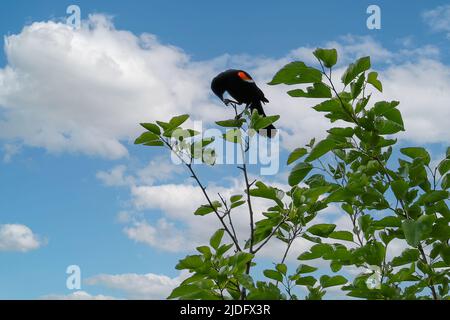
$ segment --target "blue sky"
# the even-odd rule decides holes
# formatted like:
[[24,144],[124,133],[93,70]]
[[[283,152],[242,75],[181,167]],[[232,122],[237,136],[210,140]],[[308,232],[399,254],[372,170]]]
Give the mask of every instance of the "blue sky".
[[[88,49],[108,55],[108,47],[117,50],[118,29],[136,37],[144,33],[154,34],[160,41],[152,44],[167,53],[151,56],[168,65],[182,91],[199,80],[198,95],[189,100],[192,105],[214,105],[215,109],[206,115],[207,121],[216,120],[226,113],[204,88],[215,71],[230,66],[249,68],[261,83],[268,79],[277,66],[294,57],[305,57],[304,51],[292,52],[297,49],[313,48],[334,42],[345,48],[342,59],[351,59],[362,53],[373,54],[374,67],[384,71],[387,82],[396,89],[386,93],[390,99],[408,97],[410,84],[419,98],[430,92],[447,92],[446,96],[437,96],[434,106],[404,106],[412,133],[403,137],[401,144],[417,144],[429,146],[434,156],[441,156],[450,139],[444,115],[448,113],[447,101],[450,84],[449,27],[436,21],[443,16],[445,1],[307,1],[264,2],[260,1],[195,2],[167,1],[1,1],[0,8],[0,33],[6,37],[18,35],[9,48],[0,53],[0,82],[15,92],[0,89],[0,158],[0,193],[0,225],[19,224],[31,229],[39,245],[31,250],[0,250],[0,299],[33,299],[48,295],[67,295],[65,268],[73,263],[81,267],[83,280],[100,275],[153,274],[176,278],[178,274],[173,265],[187,253],[182,250],[169,251],[154,241],[137,240],[125,232],[143,224],[156,227],[161,218],[183,234],[196,225],[176,215],[176,207],[164,206],[154,199],[139,199],[139,192],[148,187],[163,192],[173,185],[191,186],[184,170],[160,167],[160,163],[168,160],[166,153],[137,147],[132,144],[133,134],[139,132],[136,121],[125,122],[126,112],[149,117],[153,115],[151,105],[153,95],[148,96],[138,85],[136,91],[144,98],[131,102],[148,103],[149,107],[125,110],[119,106],[108,108],[89,104],[100,103],[95,94],[95,90],[113,90],[116,84],[97,78],[87,57],[80,58],[81,69],[65,64],[71,52],[59,46],[54,50],[48,47],[56,41],[52,34],[38,34],[36,30],[22,31],[24,27],[40,21],[50,33],[49,21],[64,21],[66,7],[72,3],[80,6],[82,19],[88,19],[89,14],[112,16],[112,20],[97,22],[93,28],[109,39],[97,48],[99,38],[92,39],[89,30],[81,37]],[[283,165],[289,150],[316,135],[322,127],[311,118],[295,127],[288,119],[282,123],[288,131],[300,134],[298,139],[287,139],[280,156]],[[145,297],[145,290],[137,292],[119,286],[114,289],[104,281],[97,280],[97,285],[84,284],[82,289],[92,295],[99,294],[118,297]],[[214,189],[233,184],[236,173],[229,166],[210,169],[200,168],[200,172]],[[368,30],[366,9],[369,4],[378,4],[382,11],[382,30]],[[193,110],[195,119],[202,119],[202,111],[162,97],[154,101],[168,106],[167,115]],[[124,40],[124,46],[140,63],[148,59],[144,50],[133,46],[132,41]],[[74,99],[83,99],[86,91],[85,119],[70,110]],[[268,88],[272,103],[282,105],[287,100],[280,88]],[[96,152],[96,133],[109,145],[103,152]],[[66,53],[57,64],[59,74],[47,58]],[[186,72],[197,77],[188,86],[182,80]],[[431,83],[430,87],[418,92],[413,84]],[[415,70],[431,73],[429,78],[415,77]],[[7,76],[8,67],[17,68],[17,78]],[[423,14],[437,9],[437,17],[425,19]],[[130,93],[118,91],[118,101],[125,101]],[[73,79],[74,87],[62,87],[68,78]],[[32,41],[36,34],[42,42],[42,48]],[[282,178],[267,178],[279,184],[286,183]],[[63,146],[58,141],[60,134],[68,139]],[[127,212],[128,219],[118,219],[119,212]],[[98,77],[110,68],[99,66]],[[229,177],[224,182],[216,180],[219,175]],[[281,114],[288,118],[293,111],[285,110]],[[81,133],[92,129],[89,139]],[[159,70],[150,78],[158,81]],[[157,69],[158,60],[147,69]],[[146,79],[145,71],[135,79]],[[44,72],[35,65],[51,68]],[[169,55],[181,63],[171,63]],[[62,83],[52,91],[52,83]],[[57,104],[67,102],[64,110]],[[119,175],[110,175],[114,167]],[[62,127],[71,126],[67,133]],[[66,119],[76,114],[76,119]]]

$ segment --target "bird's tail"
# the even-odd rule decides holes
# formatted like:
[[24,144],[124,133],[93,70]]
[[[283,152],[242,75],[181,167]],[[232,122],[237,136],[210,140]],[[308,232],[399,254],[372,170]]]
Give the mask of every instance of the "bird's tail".
[[[260,130],[260,134],[269,138],[271,138],[276,135],[277,131],[273,124],[271,124],[266,127]],[[264,117],[266,117],[264,110],[260,101],[256,102],[254,102],[249,105],[251,111],[252,113],[255,108],[258,112],[258,114]]]

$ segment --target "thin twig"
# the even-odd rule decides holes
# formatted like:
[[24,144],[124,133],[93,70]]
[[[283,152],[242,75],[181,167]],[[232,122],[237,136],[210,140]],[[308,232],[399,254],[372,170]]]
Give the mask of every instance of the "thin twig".
[[167,140],[162,138],[162,140],[169,149],[177,155],[177,156],[182,162],[189,170],[191,174],[191,176],[197,183],[213,211],[216,215],[220,221],[226,233],[229,235],[238,251],[242,251],[237,240],[226,224],[224,220],[224,217],[220,215],[220,214],[213,204],[207,192],[206,193],[206,189],[201,182],[192,167],[192,163],[187,163],[178,153],[173,150],[173,148]]
[[322,69],[322,73],[328,80],[335,94],[338,98],[343,109],[345,113],[347,113],[354,122],[354,123],[358,125],[359,123],[357,119],[350,111],[346,109],[344,104],[332,81],[331,77],[326,74],[324,67],[319,58],[318,60]]
[[232,209],[228,207],[227,203],[226,202],[222,196],[221,196],[219,192],[218,194],[221,200],[224,205],[226,211],[225,212],[225,216],[228,216],[230,226],[232,230],[234,236],[237,242],[239,242],[238,239],[231,216],[231,211]]

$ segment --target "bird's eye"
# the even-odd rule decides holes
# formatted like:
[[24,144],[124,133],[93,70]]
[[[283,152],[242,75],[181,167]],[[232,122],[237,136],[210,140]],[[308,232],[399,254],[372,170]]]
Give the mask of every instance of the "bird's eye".
[[240,71],[239,73],[238,71],[238,76],[243,80],[249,82],[253,82],[253,80],[249,75],[244,72]]

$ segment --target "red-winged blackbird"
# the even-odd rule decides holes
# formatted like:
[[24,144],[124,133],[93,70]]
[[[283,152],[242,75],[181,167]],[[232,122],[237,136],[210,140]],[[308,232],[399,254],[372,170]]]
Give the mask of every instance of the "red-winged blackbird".
[[[244,104],[249,108],[252,113],[255,108],[260,115],[265,117],[266,115],[261,104],[269,102],[265,96],[261,89],[259,89],[252,78],[246,71],[231,69],[218,74],[212,81],[211,86],[212,91],[227,105],[232,101],[223,98],[223,96],[226,91],[239,104]],[[269,138],[276,134],[275,127],[271,124],[265,128],[267,131],[267,135]]]

